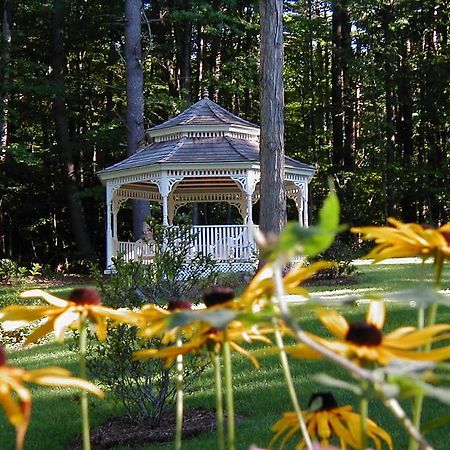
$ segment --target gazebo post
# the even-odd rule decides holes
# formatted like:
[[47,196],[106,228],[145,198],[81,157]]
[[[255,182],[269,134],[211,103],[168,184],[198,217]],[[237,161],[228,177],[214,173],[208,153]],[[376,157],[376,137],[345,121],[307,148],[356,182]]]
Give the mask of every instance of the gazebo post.
[[110,270],[112,266],[113,248],[113,239],[111,218],[113,195],[113,189],[110,183],[107,183],[106,190],[106,204],[107,208],[106,215],[106,269]]
[[302,194],[302,199],[303,219],[303,226],[307,228],[309,224],[308,221],[308,183],[304,183],[303,185]]
[[170,192],[169,182],[167,174],[167,171],[161,171],[160,178],[158,185],[160,194],[162,199],[162,222],[164,226],[169,226],[168,213],[168,199]]

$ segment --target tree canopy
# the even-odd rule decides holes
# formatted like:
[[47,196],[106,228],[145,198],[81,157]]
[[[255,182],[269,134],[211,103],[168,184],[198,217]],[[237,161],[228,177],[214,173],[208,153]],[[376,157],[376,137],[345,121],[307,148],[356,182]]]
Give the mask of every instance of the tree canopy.
[[[449,220],[450,204],[447,184],[449,176],[450,57],[448,35],[450,8],[443,0],[402,0],[370,2],[366,0],[288,0],[284,1],[285,84],[285,154],[316,165],[319,171],[311,186],[312,206],[320,204],[327,188],[326,177],[333,176],[343,207],[343,220],[350,224],[383,223],[389,214],[408,221],[436,224]],[[96,171],[126,156],[126,69],[124,47],[125,1],[3,0],[0,80],[1,120],[0,205],[0,256],[55,264],[82,257],[102,256],[104,246],[104,191],[96,176]],[[259,122],[259,0],[144,0],[141,14],[142,64],[144,76],[144,115],[146,128],[162,122],[201,97],[206,87],[212,99],[252,122]],[[82,246],[75,227],[86,230],[88,240]]]

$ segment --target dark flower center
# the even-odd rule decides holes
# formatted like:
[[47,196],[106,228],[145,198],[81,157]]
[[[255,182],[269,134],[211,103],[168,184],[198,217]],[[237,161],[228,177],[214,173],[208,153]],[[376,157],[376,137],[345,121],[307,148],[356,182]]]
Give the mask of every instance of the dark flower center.
[[378,328],[372,324],[365,322],[357,322],[351,324],[348,331],[346,336],[346,340],[359,345],[372,346],[376,346],[381,344],[382,340],[382,334]]
[[450,244],[450,232],[441,232],[442,235],[446,241],[449,246]]
[[230,300],[231,300],[235,297],[233,289],[226,287],[215,287],[210,291],[204,294],[203,299],[206,306],[209,307],[225,303]]
[[101,305],[101,298],[97,290],[92,288],[75,288],[69,297],[69,301],[73,302],[80,305]]
[[314,409],[312,410],[316,411],[330,410],[338,407],[337,403],[332,393],[328,392],[318,392],[313,394],[312,394],[309,400],[308,407],[310,409]]
[[170,301],[167,308],[169,310],[183,309],[184,310],[191,310],[192,308],[192,304],[188,300],[176,299]]
[[7,361],[6,353],[3,347],[0,344],[0,367],[3,366],[5,366]]

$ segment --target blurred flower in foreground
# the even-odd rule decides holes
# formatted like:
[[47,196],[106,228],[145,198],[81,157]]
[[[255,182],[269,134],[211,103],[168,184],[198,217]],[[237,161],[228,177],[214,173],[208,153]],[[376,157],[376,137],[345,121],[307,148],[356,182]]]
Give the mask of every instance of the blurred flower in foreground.
[[[144,360],[150,358],[160,358],[166,360],[165,367],[171,366],[179,354],[184,355],[192,353],[196,353],[202,350],[215,350],[220,351],[225,337],[225,330],[221,330],[213,328],[208,324],[204,323],[198,325],[196,330],[189,341],[180,346],[173,345],[160,349],[147,349],[138,351],[134,353],[134,360]],[[249,358],[255,367],[259,367],[259,364],[255,356],[236,342],[241,341],[245,341],[249,343],[258,341],[271,344],[271,340],[263,335],[272,331],[272,329],[261,329],[254,327],[250,328],[238,321],[231,321],[226,330],[226,337],[231,348]]]
[[[318,342],[336,352],[351,359],[374,361],[386,366],[392,359],[403,359],[423,361],[440,361],[450,358],[450,346],[441,347],[428,351],[416,351],[420,347],[449,338],[450,324],[438,324],[421,329],[417,329],[411,326],[398,328],[385,335],[381,334],[385,319],[385,306],[383,301],[372,301],[369,306],[365,321],[361,322],[350,323],[340,314],[336,311],[319,308],[316,311],[320,319],[325,326],[339,340],[332,340],[310,335]],[[286,350],[295,357],[302,359],[315,359],[323,356],[301,343],[291,348]]]
[[20,294],[20,298],[43,298],[49,305],[42,306],[13,305],[0,309],[0,319],[5,330],[12,330],[22,327],[39,320],[45,319],[27,338],[26,344],[33,343],[53,331],[58,341],[63,341],[65,332],[67,328],[79,329],[80,321],[86,319],[94,324],[97,336],[101,340],[106,339],[107,319],[120,323],[129,323],[136,324],[141,320],[138,314],[126,309],[114,309],[103,306],[97,290],[88,288],[74,289],[67,300],[55,296],[39,289],[29,290]]
[[[309,410],[305,412],[305,418],[308,431],[312,439],[318,439],[323,449],[331,449],[336,447],[330,447],[330,441],[334,438],[338,439],[342,448],[361,449],[361,416],[353,411],[350,405],[339,407],[334,397],[331,393],[326,392],[322,393],[317,393],[312,395],[309,402]],[[269,445],[270,449],[284,434],[284,436],[278,448],[282,449],[298,433],[300,433],[300,428],[297,416],[295,412],[288,412],[283,414],[282,418],[272,426],[272,431],[276,433]],[[393,449],[392,439],[388,433],[371,420],[367,419],[367,433],[369,438],[374,442],[376,449],[381,449],[383,440],[391,450]],[[300,450],[305,448],[305,443],[302,438],[297,445],[295,449]]]
[[50,367],[26,371],[24,369],[8,366],[4,350],[0,345],[0,406],[2,406],[8,420],[16,429],[16,450],[23,449],[23,444],[30,417],[31,407],[31,393],[24,385],[24,383],[33,383],[45,386],[66,387],[78,388],[92,393],[103,398],[103,393],[94,385],[83,379],[71,377],[69,371],[58,367]]
[[[259,302],[262,298],[267,297],[268,301],[273,294],[275,289],[274,282],[274,270],[272,264],[268,263],[261,268],[252,279],[239,300],[241,306]],[[335,263],[327,261],[319,261],[306,266],[295,264],[283,278],[284,288],[287,294],[307,296],[309,295],[308,291],[298,286],[319,271],[325,269],[332,267]]]
[[375,240],[376,245],[366,257],[371,258],[376,262],[389,258],[410,257],[418,256],[423,258],[434,257],[439,253],[446,258],[450,258],[450,222],[436,229],[429,227],[413,223],[403,223],[393,218],[388,218],[388,222],[395,227],[379,227],[375,226],[355,227],[350,230],[354,233],[362,233],[364,240]]
[[[260,367],[256,357],[236,342],[244,340],[248,342],[259,341],[270,344],[270,340],[264,335],[272,331],[272,328],[259,328],[255,326],[249,326],[238,320],[232,320],[223,327],[214,327],[205,320],[209,314],[228,312],[234,317],[236,313],[229,309],[233,302],[234,296],[232,289],[228,288],[216,287],[204,295],[204,301],[206,309],[191,311],[186,303],[177,302],[168,310],[162,310],[150,305],[144,308],[142,312],[149,325],[141,327],[140,337],[150,338],[158,334],[164,334],[163,343],[174,342],[181,332],[189,339],[182,345],[173,345],[160,349],[151,348],[134,352],[134,359],[141,360],[152,358],[166,359],[165,367],[169,367],[174,361],[178,355],[184,355],[204,350],[211,350],[220,351],[224,340],[228,341],[231,348],[249,358],[256,367]],[[183,326],[172,325],[172,320],[187,310],[190,314],[189,319]]]

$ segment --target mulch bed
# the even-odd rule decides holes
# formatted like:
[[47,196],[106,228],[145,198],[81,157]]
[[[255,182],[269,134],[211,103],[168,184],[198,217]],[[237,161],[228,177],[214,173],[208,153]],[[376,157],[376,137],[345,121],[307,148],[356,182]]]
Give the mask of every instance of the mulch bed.
[[330,287],[338,285],[340,286],[351,285],[355,285],[360,283],[357,277],[349,276],[345,276],[343,277],[338,277],[330,279],[324,278],[312,278],[306,281],[301,285],[306,286],[330,286]]
[[[163,414],[160,422],[156,426],[149,421],[140,421],[134,420],[127,416],[115,417],[104,424],[96,428],[91,430],[91,443],[93,449],[110,449],[120,445],[131,446],[136,446],[144,444],[168,442],[173,441],[175,437],[175,416],[172,410]],[[183,424],[183,439],[192,438],[204,432],[215,430],[215,411],[202,409],[198,409],[192,409],[184,411]],[[76,450],[81,448],[81,436],[74,443],[72,448]],[[237,416],[237,420],[242,419]]]

